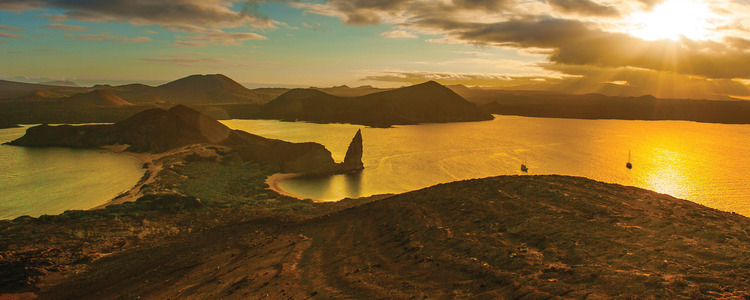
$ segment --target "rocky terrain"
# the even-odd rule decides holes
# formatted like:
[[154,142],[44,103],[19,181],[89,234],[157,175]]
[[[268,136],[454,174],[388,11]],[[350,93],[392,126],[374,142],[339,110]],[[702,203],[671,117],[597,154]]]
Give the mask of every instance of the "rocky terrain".
[[[565,176],[505,176],[448,183],[398,195],[384,195],[325,204],[281,195],[270,189],[265,179],[275,172],[294,170],[319,170],[311,158],[328,154],[321,165],[338,171],[362,169],[362,132],[356,132],[343,163],[335,164],[323,146],[287,143],[232,130],[204,115],[181,105],[168,110],[153,109],[113,125],[34,127],[16,144],[93,147],[128,148],[144,160],[147,171],[140,183],[102,208],[88,211],[68,211],[58,216],[22,217],[0,223],[0,297],[15,299],[128,298],[158,299],[173,298],[467,298],[656,298],[685,299],[750,297],[750,219],[642,189]],[[281,164],[269,163],[279,156]]]
[[[597,298],[667,298],[671,299],[742,298],[750,297],[750,220],[743,216],[723,212],[642,189],[602,183],[583,178],[560,176],[504,176],[443,184],[395,196],[318,204],[273,195],[258,184],[245,190],[254,197],[230,208],[217,208],[216,203],[185,196],[172,199],[141,199],[126,209],[120,205],[101,211],[66,213],[60,216],[0,222],[0,254],[4,257],[2,290],[21,295],[44,298],[233,298],[484,298],[543,299],[556,297],[586,299]],[[192,163],[170,168],[183,174],[209,169],[204,161],[191,168]],[[236,189],[217,198],[239,194]]]
[[168,110],[155,108],[141,112],[129,118],[111,125],[61,125],[57,126],[41,125],[29,128],[24,136],[9,143],[16,146],[95,148],[114,145],[127,145],[125,151],[159,153],[194,144],[207,144],[227,147],[230,155],[236,155],[246,162],[260,163],[278,172],[315,174],[347,172],[362,169],[361,156],[362,152],[361,133],[357,133],[352,144],[358,149],[348,149],[358,154],[347,158],[348,160],[340,164],[334,162],[329,151],[322,145],[315,143],[295,143],[265,138],[242,131],[231,129],[214,119],[182,105],[177,105]]
[[394,125],[492,120],[491,114],[481,112],[474,104],[467,101],[449,89],[433,81],[412,86],[353,97],[343,97],[331,95],[315,89],[294,89],[287,92],[260,108],[258,117],[286,120],[294,120],[324,123],[344,123],[359,124],[377,127],[388,127]]

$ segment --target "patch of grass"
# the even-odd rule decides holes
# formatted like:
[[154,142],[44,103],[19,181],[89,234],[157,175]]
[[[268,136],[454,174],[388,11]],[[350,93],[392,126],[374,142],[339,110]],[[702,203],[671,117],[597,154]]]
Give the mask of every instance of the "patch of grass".
[[181,175],[174,184],[176,191],[185,195],[197,197],[208,207],[228,207],[247,204],[255,204],[272,196],[266,189],[265,178],[271,174],[255,164],[243,163],[222,163],[211,161],[194,160],[187,162],[183,165],[175,167],[175,172]]

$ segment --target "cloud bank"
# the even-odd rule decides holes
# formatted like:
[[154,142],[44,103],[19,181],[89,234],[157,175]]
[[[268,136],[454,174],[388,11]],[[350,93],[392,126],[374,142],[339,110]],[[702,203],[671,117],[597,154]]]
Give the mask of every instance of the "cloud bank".
[[717,18],[709,23],[716,35],[704,40],[691,40],[684,37],[678,39],[646,40],[629,33],[626,28],[629,16],[639,13],[646,13],[664,1],[658,0],[557,0],[535,1],[505,0],[447,0],[443,1],[401,0],[373,1],[367,0],[330,0],[320,4],[300,3],[294,4],[310,13],[338,17],[346,24],[355,25],[378,24],[392,24],[397,30],[384,33],[384,37],[394,37],[396,32],[440,35],[428,41],[508,48],[524,51],[530,50],[545,54],[550,70],[568,72],[566,66],[588,66],[613,70],[625,68],[642,69],[715,79],[750,78],[750,33],[744,16],[750,12],[750,4],[741,0],[703,0]]

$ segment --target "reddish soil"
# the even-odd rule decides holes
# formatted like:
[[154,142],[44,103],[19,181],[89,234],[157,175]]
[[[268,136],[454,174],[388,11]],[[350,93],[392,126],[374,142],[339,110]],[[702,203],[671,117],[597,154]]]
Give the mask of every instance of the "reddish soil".
[[641,189],[602,183],[582,178],[559,176],[505,176],[444,184],[354,206],[351,201],[336,205],[315,204],[318,211],[307,214],[267,215],[243,207],[180,215],[194,228],[156,238],[45,277],[33,292],[43,298],[131,298],[154,299],[191,298],[292,298],[521,298],[525,299],[570,298],[662,298],[677,299],[750,297],[750,219]]

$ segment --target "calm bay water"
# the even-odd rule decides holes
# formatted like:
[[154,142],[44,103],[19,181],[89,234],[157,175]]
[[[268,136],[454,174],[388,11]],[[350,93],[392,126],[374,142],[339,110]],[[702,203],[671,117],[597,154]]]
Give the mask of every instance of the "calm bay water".
[[[292,178],[280,182],[280,187],[293,195],[319,200],[335,200],[384,193],[399,193],[452,181],[501,175],[525,174],[520,171],[520,165],[525,158],[529,169],[528,174],[557,174],[581,176],[601,181],[645,188],[703,204],[707,206],[750,216],[750,153],[750,125],[709,124],[680,121],[583,120],[497,116],[494,121],[404,126],[388,129],[368,128],[356,125],[295,123],[263,120],[224,120],[225,125],[267,137],[297,142],[315,141],[323,144],[331,151],[336,161],[342,161],[349,142],[358,128],[363,131],[365,169],[359,175],[340,175],[310,178]],[[632,153],[633,170],[627,169],[628,151]]]
[[[70,209],[88,209],[105,203],[135,185],[145,172],[140,162],[135,158],[102,150],[89,150],[58,148],[34,148],[0,145],[0,199],[0,219],[9,219],[24,215],[37,216],[44,214],[58,214]],[[26,128],[0,129],[0,143],[8,142],[23,135]]]
[[[287,179],[280,183],[281,188],[299,197],[331,201],[349,197],[357,197],[383,193],[400,193],[445,182],[491,176],[521,174],[520,164],[525,159],[530,169],[528,174],[558,174],[582,176],[602,181],[646,188],[720,209],[750,216],[750,179],[750,125],[728,125],[673,121],[580,120],[497,116],[494,121],[444,124],[426,124],[383,129],[344,124],[322,124],[296,123],[262,120],[234,120],[224,121],[228,126],[268,137],[297,142],[315,141],[324,144],[332,153],[335,160],[342,161],[349,142],[358,128],[363,130],[365,170],[359,174]],[[25,215],[57,214],[70,209],[87,209],[102,204],[133,186],[143,174],[141,163],[134,158],[105,151],[56,148],[29,148],[0,145],[0,220]],[[0,144],[23,135],[25,128],[0,129]],[[632,154],[633,170],[625,169],[629,149]]]

